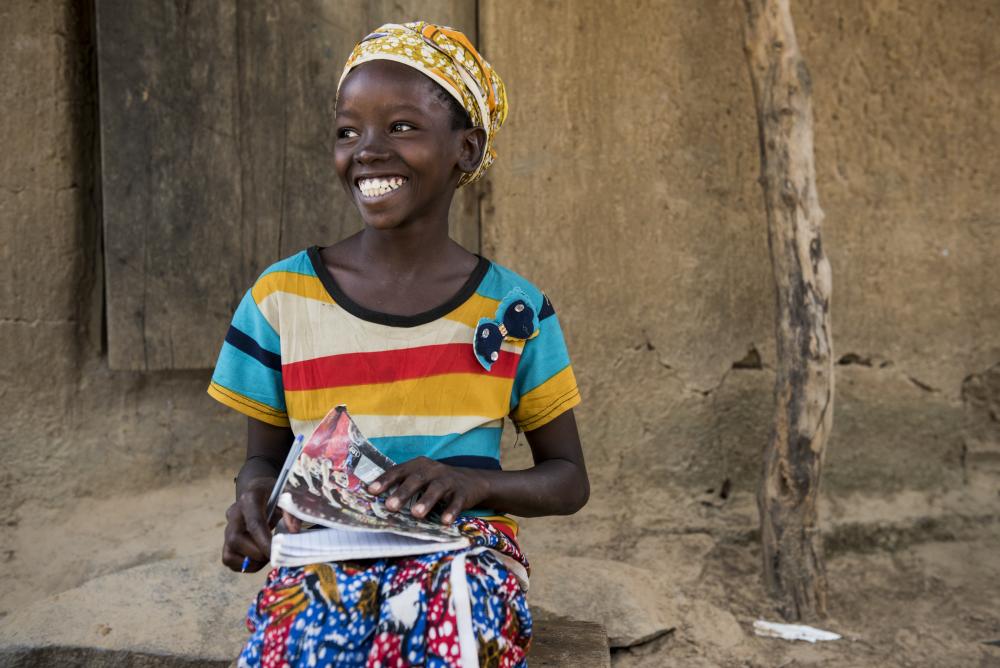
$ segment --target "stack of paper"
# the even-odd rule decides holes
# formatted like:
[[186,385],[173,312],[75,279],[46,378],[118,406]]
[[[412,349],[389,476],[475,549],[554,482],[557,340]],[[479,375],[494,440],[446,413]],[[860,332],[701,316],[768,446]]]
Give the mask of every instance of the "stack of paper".
[[434,539],[427,540],[381,531],[377,532],[339,528],[319,528],[295,534],[281,532],[273,537],[270,563],[274,566],[301,566],[321,562],[403,556],[426,554],[440,551],[461,549],[470,545],[465,537],[448,540]]

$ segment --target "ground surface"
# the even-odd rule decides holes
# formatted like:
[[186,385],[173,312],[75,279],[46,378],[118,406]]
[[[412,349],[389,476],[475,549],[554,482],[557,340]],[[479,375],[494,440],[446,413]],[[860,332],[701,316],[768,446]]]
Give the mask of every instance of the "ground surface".
[[[751,627],[755,618],[777,619],[769,610],[759,579],[759,552],[754,541],[752,500],[737,494],[723,500],[709,494],[695,499],[665,492],[630,495],[628,507],[595,500],[584,512],[570,518],[549,518],[526,523],[522,541],[534,563],[531,598],[537,608],[605,624],[611,641],[614,667],[679,665],[684,666],[1000,666],[1000,648],[982,643],[1000,638],[1000,525],[996,490],[983,485],[950,495],[869,500],[855,499],[825,505],[829,537],[830,618],[816,625],[844,634],[842,641],[816,645],[753,637]],[[3,549],[8,581],[0,603],[0,627],[10,628],[48,604],[86,591],[89,598],[115,595],[96,586],[117,574],[141,573],[152,565],[195,558],[205,565],[179,574],[195,572],[206,582],[224,582],[241,576],[216,573],[210,547],[219,543],[231,482],[219,477],[179,487],[102,500],[79,500],[72,509],[25,508],[8,530]],[[225,599],[224,614],[231,614],[237,635],[239,618],[255,583],[246,579],[237,585],[238,595]],[[124,632],[90,615],[78,637],[99,636],[105,645]],[[147,604],[152,616],[155,596],[136,608],[139,615]],[[137,643],[133,636],[121,638],[122,647]]]
[[753,620],[761,616],[762,589],[759,578],[759,551],[755,546],[717,547],[707,557],[702,575],[690,588],[691,595],[702,594],[709,603],[728,609],[738,622],[743,633],[736,638],[718,638],[719,642],[701,642],[696,634],[675,632],[641,647],[613,652],[613,665],[619,668],[672,665],[767,666],[1000,666],[1000,647],[984,645],[983,640],[1000,640],[1000,532],[995,527],[984,535],[966,540],[918,544],[894,553],[847,554],[834,557],[827,563],[831,586],[830,618],[815,625],[843,634],[844,640],[813,645],[750,636]]

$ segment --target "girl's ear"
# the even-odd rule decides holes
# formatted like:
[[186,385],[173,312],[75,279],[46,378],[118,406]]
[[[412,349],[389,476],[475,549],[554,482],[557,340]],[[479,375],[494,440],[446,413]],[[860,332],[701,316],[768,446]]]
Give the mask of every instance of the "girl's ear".
[[460,158],[458,164],[459,169],[465,173],[470,173],[474,172],[481,162],[486,142],[486,132],[481,126],[463,130]]

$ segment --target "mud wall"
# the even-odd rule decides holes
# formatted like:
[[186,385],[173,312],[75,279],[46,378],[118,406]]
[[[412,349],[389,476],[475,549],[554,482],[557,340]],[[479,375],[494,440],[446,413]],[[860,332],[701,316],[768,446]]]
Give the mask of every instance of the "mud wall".
[[98,175],[92,17],[84,2],[4,3],[0,8],[0,96],[3,110],[0,131],[0,257],[0,389],[5,411],[0,430],[3,465],[0,469],[0,505],[13,509],[26,499],[47,499],[59,504],[76,497],[145,488],[231,466],[239,456],[242,420],[213,408],[205,395],[209,372],[134,373],[109,371],[104,352]]
[[[483,51],[507,81],[513,111],[498,140],[499,159],[481,190],[482,251],[530,277],[550,293],[565,329],[586,402],[578,411],[597,494],[622,475],[630,488],[752,486],[769,422],[773,376],[772,289],[757,165],[756,133],[736,5],[728,0],[607,3],[581,0],[531,3],[531,12],[513,11],[507,1],[480,0],[479,29]],[[833,342],[838,356],[835,424],[824,485],[828,491],[887,491],[962,485],[970,463],[997,457],[997,364],[1000,360],[1000,205],[996,187],[1000,170],[991,148],[1000,145],[1000,55],[993,31],[997,10],[986,0],[953,3],[946,9],[859,2],[796,2],[799,41],[814,78],[819,199],[827,215],[824,242],[834,268]],[[125,372],[109,370],[105,353],[95,124],[92,16],[75,3],[9,3],[0,9],[0,94],[3,100],[0,169],[0,389],[8,415],[0,424],[2,502],[11,508],[28,499],[112,494],[235,467],[242,447],[242,419],[217,406],[204,394],[209,371]]]
[[[483,248],[499,260],[519,267],[548,290],[564,322],[586,400],[580,412],[590,461],[600,476],[625,476],[633,489],[690,483],[718,489],[725,478],[743,489],[753,485],[770,417],[774,362],[772,285],[758,172],[756,124],[743,54],[739,2],[625,2],[613,12],[599,1],[535,2],[529,20],[500,0],[481,2],[483,48],[507,80],[513,109],[501,140],[483,221]],[[823,241],[833,266],[833,347],[838,356],[835,420],[825,475],[828,490],[878,490],[960,484],[969,420],[982,420],[962,407],[962,382],[1000,362],[1000,263],[999,164],[991,155],[1000,141],[1000,49],[992,28],[998,11],[986,1],[948,4],[793,1],[798,38],[815,86],[817,188],[826,217]],[[531,22],[532,48],[524,48],[524,20]]]

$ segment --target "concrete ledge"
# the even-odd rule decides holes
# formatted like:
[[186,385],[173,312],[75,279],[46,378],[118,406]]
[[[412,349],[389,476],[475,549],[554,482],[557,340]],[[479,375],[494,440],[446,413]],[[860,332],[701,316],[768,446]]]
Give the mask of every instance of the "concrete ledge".
[[[146,653],[136,651],[50,645],[38,647],[21,647],[15,646],[0,648],[0,668],[63,668],[67,666],[85,666],[93,668],[229,668],[233,661],[200,657]],[[599,624],[543,614],[535,617],[535,635],[529,657],[529,665],[533,668],[606,668],[610,666],[610,653],[604,629]]]
[[[0,667],[92,666],[98,668],[223,668],[231,665],[247,636],[242,621],[247,607],[261,583],[263,575],[241,576],[223,570],[215,550],[190,557],[161,560],[97,577],[76,588],[50,596],[15,610],[0,622]],[[606,633],[600,624],[570,620],[539,609],[535,611],[535,636],[529,660],[532,666],[609,667],[610,655]]]
[[52,646],[39,647],[8,647],[0,648],[0,668],[64,668],[68,666],[85,666],[89,668],[227,668],[232,661],[215,660],[193,657],[152,654],[127,650],[110,650],[84,647]]
[[541,608],[533,611],[533,630],[534,636],[528,658],[529,668],[558,667],[603,668],[610,667],[610,652],[607,635],[603,626],[595,622],[580,621],[555,615]]

